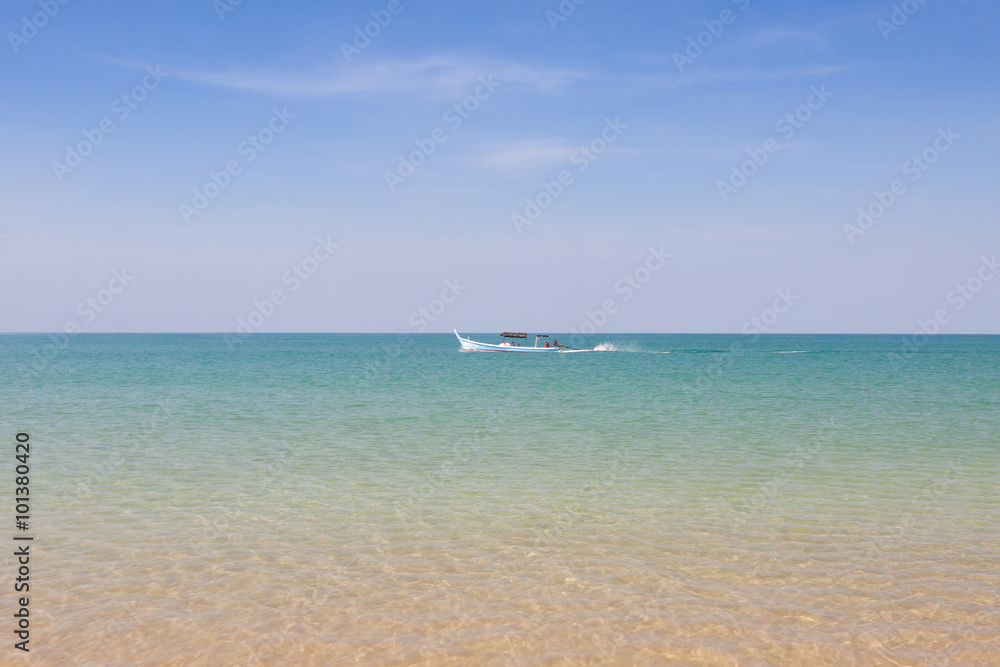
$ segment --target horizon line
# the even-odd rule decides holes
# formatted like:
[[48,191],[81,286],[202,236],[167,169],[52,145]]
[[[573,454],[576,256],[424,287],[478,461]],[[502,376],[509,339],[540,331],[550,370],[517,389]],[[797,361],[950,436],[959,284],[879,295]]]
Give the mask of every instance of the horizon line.
[[[360,331],[299,331],[257,332],[244,335],[230,331],[145,331],[135,332],[113,331],[76,332],[70,333],[51,331],[33,332],[0,331],[0,336],[26,335],[31,336],[63,336],[70,337],[94,335],[188,335],[241,336],[245,339],[257,336],[292,335],[403,335],[414,336],[437,335],[454,335],[453,332]],[[1000,336],[1000,332],[994,333],[939,333],[929,334],[922,332],[760,332],[751,333],[733,332],[612,332],[590,333],[557,332],[549,335],[580,336],[590,337],[632,335],[709,335],[751,337],[782,336],[922,336],[933,337],[966,336]],[[470,335],[492,334],[488,331],[470,331]]]

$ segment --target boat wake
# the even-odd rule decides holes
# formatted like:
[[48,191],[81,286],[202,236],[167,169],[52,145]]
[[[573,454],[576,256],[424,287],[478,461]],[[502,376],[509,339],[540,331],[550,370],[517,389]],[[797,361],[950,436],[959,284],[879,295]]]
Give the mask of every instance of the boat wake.
[[592,351],[609,352],[647,353],[658,354],[669,354],[671,351],[661,351],[641,350],[637,345],[624,345],[611,342],[604,342],[594,347]]
[[603,342],[594,347],[592,351],[611,352],[643,352],[635,345],[624,345],[619,343],[609,342]]

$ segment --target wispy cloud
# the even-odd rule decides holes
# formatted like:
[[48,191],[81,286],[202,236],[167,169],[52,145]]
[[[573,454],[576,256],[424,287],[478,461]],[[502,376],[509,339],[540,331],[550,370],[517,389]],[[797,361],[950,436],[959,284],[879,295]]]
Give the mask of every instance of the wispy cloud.
[[[308,72],[270,69],[203,70],[163,65],[173,77],[193,82],[237,91],[283,97],[319,97],[363,93],[411,93],[459,95],[465,92],[482,77],[492,77],[498,84],[525,87],[541,92],[553,92],[589,76],[583,72],[563,69],[548,69],[506,61],[493,61],[450,55],[434,55],[414,60],[394,60],[341,66],[330,70]],[[117,64],[137,68],[145,66],[130,62],[111,60]]]
[[706,84],[766,82],[802,78],[815,78],[828,76],[855,69],[854,67],[827,65],[814,65],[810,66],[770,69],[749,68],[737,69],[711,69],[705,68],[683,74],[660,77],[660,80],[670,86],[679,86]]
[[[496,172],[505,172],[509,175],[522,175],[543,172],[559,167],[570,167],[573,156],[586,149],[590,137],[582,137],[576,141],[560,137],[539,137],[499,143],[486,143],[476,146],[475,152],[455,157],[466,171],[482,170]],[[643,153],[642,149],[625,147],[615,144],[607,146],[607,155],[633,155]]]
[[577,147],[566,140],[551,138],[535,138],[485,147],[478,153],[477,160],[478,165],[490,169],[509,171],[521,171],[547,168],[553,165],[567,162]]
[[761,30],[754,34],[737,41],[726,47],[730,50],[736,50],[754,48],[803,48],[820,49],[826,46],[828,39],[825,34],[816,30],[778,29],[773,28]]
[[803,65],[768,67],[716,67],[699,65],[678,73],[672,62],[664,61],[656,73],[633,73],[617,77],[597,76],[592,77],[591,83],[595,84],[639,89],[648,88],[664,88],[668,89],[692,86],[720,84],[764,83],[800,79],[815,79],[865,68],[866,65]]
[[[693,85],[778,81],[786,79],[821,77],[846,71],[853,67],[824,65],[762,68],[720,69],[699,68],[682,74],[662,73],[615,75],[607,72],[538,66],[515,62],[446,54],[437,54],[414,60],[388,60],[340,66],[326,70],[315,68],[308,71],[275,68],[214,70],[185,68],[161,63],[173,78],[240,92],[288,98],[324,97],[368,93],[423,95],[429,97],[455,98],[469,93],[482,77],[488,77],[501,86],[541,93],[564,93],[581,85],[605,88],[679,87]],[[762,31],[758,39],[775,41],[788,40],[819,40],[822,36],[802,31]],[[104,57],[107,62],[135,69],[142,69],[149,64]]]

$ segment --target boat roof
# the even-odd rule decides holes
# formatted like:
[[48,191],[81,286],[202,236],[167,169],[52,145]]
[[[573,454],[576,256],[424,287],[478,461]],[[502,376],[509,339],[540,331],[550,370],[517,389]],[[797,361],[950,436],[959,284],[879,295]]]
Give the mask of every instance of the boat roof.
[[511,332],[505,332],[500,335],[506,338],[520,338],[527,339],[527,333]]

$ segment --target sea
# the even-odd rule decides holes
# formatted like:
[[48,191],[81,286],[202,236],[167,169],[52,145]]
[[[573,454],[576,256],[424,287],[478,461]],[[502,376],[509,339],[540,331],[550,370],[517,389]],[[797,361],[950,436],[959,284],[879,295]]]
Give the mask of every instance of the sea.
[[[0,335],[0,468],[4,513],[0,562],[0,663],[7,665],[963,665],[1000,665],[1000,336],[706,335],[552,335],[582,351],[559,354],[462,353],[454,335],[42,335]],[[16,439],[30,442],[30,500],[24,529],[16,525]],[[30,592],[15,593],[17,545],[30,544]],[[16,648],[19,597],[29,598],[30,653]],[[497,343],[494,331],[470,337]]]

